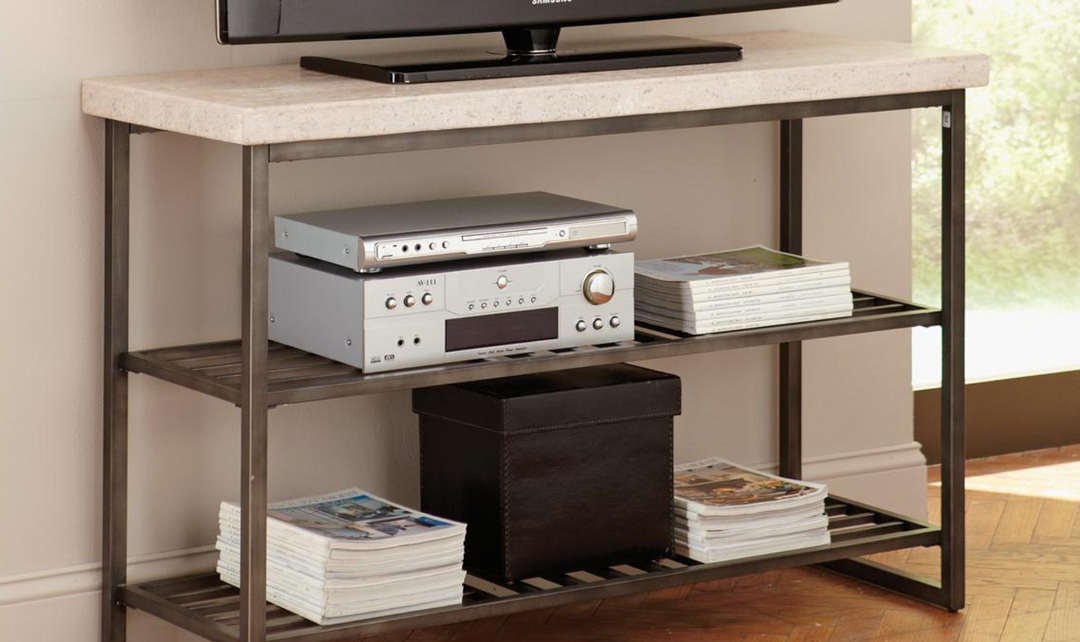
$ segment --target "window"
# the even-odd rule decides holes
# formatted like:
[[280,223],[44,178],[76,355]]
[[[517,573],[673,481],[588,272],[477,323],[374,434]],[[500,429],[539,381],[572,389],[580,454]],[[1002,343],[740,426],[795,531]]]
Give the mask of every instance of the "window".
[[[913,0],[913,36],[915,43],[983,52],[991,56],[991,86],[968,91],[967,184],[967,373],[969,382],[1080,368],[1080,18],[1080,0],[1033,2],[1021,0]],[[940,126],[938,110],[923,110],[914,119],[913,202],[914,300],[930,304],[940,300]],[[940,329],[916,329],[913,338],[913,382],[917,388],[940,384]]]

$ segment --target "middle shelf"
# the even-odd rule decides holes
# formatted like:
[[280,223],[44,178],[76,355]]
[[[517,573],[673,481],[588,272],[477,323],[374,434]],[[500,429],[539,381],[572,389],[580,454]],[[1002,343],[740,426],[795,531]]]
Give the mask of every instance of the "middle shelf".
[[[370,374],[326,358],[271,342],[268,348],[268,406],[274,406],[574,368],[678,356],[906,328],[941,325],[941,311],[877,294],[853,291],[855,311],[851,317],[714,334],[690,336],[638,324],[634,341],[537,352],[430,367]],[[240,405],[241,344],[237,340],[125,353],[121,365],[130,372],[147,374]]]

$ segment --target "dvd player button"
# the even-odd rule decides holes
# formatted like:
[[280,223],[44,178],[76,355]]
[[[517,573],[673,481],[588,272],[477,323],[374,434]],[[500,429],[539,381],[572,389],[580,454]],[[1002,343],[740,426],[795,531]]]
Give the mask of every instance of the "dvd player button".
[[433,295],[429,293],[422,294],[421,300],[424,305],[428,305],[432,304],[433,300]]
[[530,300],[532,304],[537,302],[537,298],[536,296],[532,296]]
[[518,304],[521,305],[525,303],[525,302],[524,298],[520,298],[518,301]]
[[470,311],[474,309],[475,307],[475,305],[471,303],[468,306],[468,308]]
[[578,332],[585,332],[588,326],[585,320],[578,320],[575,327]]
[[392,297],[388,297],[385,302],[385,306],[389,311],[394,309],[399,305],[396,299]]
[[442,248],[444,249],[448,249],[450,244],[449,243],[448,241],[443,241],[442,244]]
[[429,245],[429,249],[431,250],[435,250],[437,248],[437,244],[435,242],[431,242]]
[[505,275],[501,275],[496,279],[496,284],[499,289],[505,289],[508,285],[508,279]]
[[407,295],[403,301],[405,306],[410,308],[414,306],[416,302],[415,297],[411,295]]
[[605,325],[604,320],[598,317],[593,321],[593,329],[599,330],[603,329]]
[[487,303],[485,302],[480,304],[482,309],[486,309],[487,307]]
[[610,318],[609,323],[612,328],[616,328],[620,327],[621,323],[621,319],[617,315]]

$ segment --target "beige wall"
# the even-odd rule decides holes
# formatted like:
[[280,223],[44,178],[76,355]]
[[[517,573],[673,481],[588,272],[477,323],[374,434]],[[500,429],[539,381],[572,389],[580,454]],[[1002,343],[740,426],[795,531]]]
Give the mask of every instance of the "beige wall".
[[[95,562],[99,557],[102,124],[79,112],[79,81],[86,77],[166,70],[293,62],[300,52],[359,53],[409,45],[403,42],[225,48],[214,44],[212,1],[116,0],[111,3],[41,0],[33,3],[5,3],[0,26],[0,640],[92,640],[96,634]],[[642,232],[632,249],[644,258],[774,241],[776,125],[745,126],[279,165],[272,168],[271,210],[277,212],[539,188],[629,206],[639,211]],[[235,337],[239,329],[240,152],[229,146],[164,134],[136,138],[133,147],[131,346],[137,348]],[[218,500],[238,496],[238,411],[228,405],[146,377],[133,376],[131,388],[131,551],[135,578],[206,566]],[[806,450],[812,473],[831,478],[846,492],[919,513],[923,471],[912,441],[908,333],[894,333],[817,342],[807,346]],[[811,255],[851,261],[857,286],[906,296],[910,289],[909,117],[892,114],[820,120],[807,124],[806,249]],[[271,413],[270,490],[275,499],[356,484],[403,502],[416,500],[416,432],[407,392],[278,409]],[[775,460],[775,348],[762,348],[648,363],[684,375],[685,413],[676,426],[679,460],[715,453],[753,464]],[[848,0],[838,5],[730,17],[607,28],[604,32],[704,34],[753,29],[796,28],[902,40],[909,38],[909,0]],[[136,613],[132,618],[132,640],[173,640],[173,629]],[[528,171],[515,161],[524,152],[531,157]],[[881,466],[886,474],[860,476]]]

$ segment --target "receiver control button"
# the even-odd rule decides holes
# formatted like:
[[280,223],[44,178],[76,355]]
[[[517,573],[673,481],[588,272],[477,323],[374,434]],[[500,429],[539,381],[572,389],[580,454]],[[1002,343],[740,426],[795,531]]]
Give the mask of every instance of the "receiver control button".
[[615,282],[613,277],[607,271],[598,269],[592,272],[585,277],[582,287],[584,296],[587,301],[594,305],[600,305],[606,303],[612,299],[615,293]]
[[578,332],[585,332],[588,326],[585,320],[578,320],[575,327]]
[[620,317],[616,315],[610,318],[609,323],[612,328],[617,328],[621,326],[621,321]]
[[433,303],[433,295],[430,293],[424,293],[421,298],[423,305],[429,305]]
[[501,275],[496,279],[496,284],[499,289],[505,289],[508,285],[509,282],[507,277],[505,275]]
[[411,308],[416,304],[416,300],[414,296],[408,294],[403,300],[405,306]]
[[598,317],[593,321],[593,328],[597,330],[603,329],[605,325],[604,320]]
[[385,307],[390,310],[396,309],[398,305],[397,300],[393,297],[388,297],[385,302]]

